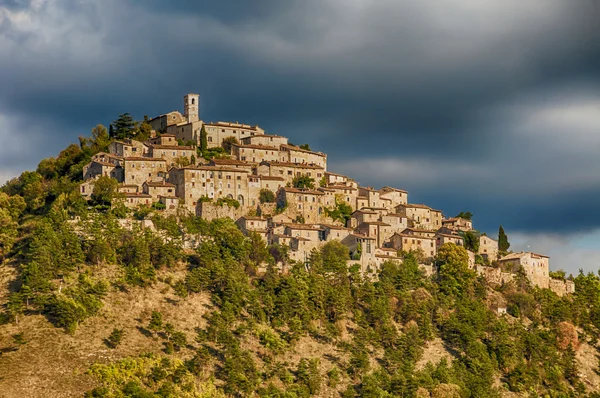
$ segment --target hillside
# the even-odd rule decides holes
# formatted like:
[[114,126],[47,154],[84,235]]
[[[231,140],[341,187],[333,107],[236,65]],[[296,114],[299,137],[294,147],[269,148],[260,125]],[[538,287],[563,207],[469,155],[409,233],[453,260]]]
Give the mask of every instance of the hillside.
[[221,396],[292,397],[600,397],[597,354],[600,325],[600,277],[582,273],[573,278],[575,293],[562,296],[534,285],[523,271],[504,284],[491,284],[469,267],[469,253],[460,245],[445,242],[437,251],[433,263],[437,272],[427,277],[418,251],[400,251],[368,275],[351,259],[348,247],[334,239],[311,251],[305,262],[292,260],[285,245],[268,243],[256,233],[241,230],[231,218],[204,219],[191,214],[171,214],[156,206],[131,209],[119,205],[113,186],[84,199],[79,190],[85,164],[114,140],[96,131],[92,138],[80,138],[80,145],[71,145],[56,158],[43,159],[35,172],[26,172],[1,188],[0,195],[0,397],[217,397]]

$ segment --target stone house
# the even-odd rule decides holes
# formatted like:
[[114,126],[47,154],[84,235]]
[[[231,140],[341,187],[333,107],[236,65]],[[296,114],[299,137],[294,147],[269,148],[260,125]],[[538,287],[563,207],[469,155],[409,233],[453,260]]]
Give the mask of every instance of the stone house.
[[394,208],[399,205],[408,203],[408,195],[407,191],[387,186],[379,189],[379,194],[380,198],[385,200],[389,200],[389,208]]
[[391,246],[396,250],[408,252],[411,251],[422,251],[426,258],[434,258],[437,252],[435,237],[422,236],[404,233],[394,233],[390,239]]
[[134,184],[119,184],[117,191],[120,193],[136,193],[140,192],[140,188],[138,185]]
[[318,186],[319,181],[323,176],[325,172],[324,168],[319,166],[275,161],[268,161],[264,160],[256,167],[256,174],[261,175],[265,175],[273,177],[280,177],[284,179],[285,183],[292,183],[294,177],[301,176],[307,176],[313,178]]
[[540,254],[529,252],[518,252],[509,254],[501,258],[499,262],[504,268],[508,268],[512,272],[516,272],[522,266],[528,278],[532,284],[541,288],[549,288],[549,257]]
[[325,172],[326,184],[329,185],[338,185],[336,184],[345,185],[349,181],[348,177],[343,175],[330,172]]
[[109,144],[109,152],[111,155],[123,158],[132,157],[142,157],[146,154],[148,147],[143,143],[135,140],[129,139],[119,141],[114,141]]
[[298,217],[303,219],[305,223],[316,223],[321,221],[324,216],[324,207],[328,205],[323,201],[324,193],[317,190],[292,188],[284,187],[278,190],[277,197],[278,207],[285,208],[288,215],[294,219]]
[[381,216],[380,220],[390,225],[396,231],[402,231],[408,228],[408,220],[406,217],[396,213],[389,213]]
[[179,198],[175,196],[167,196],[159,195],[158,198],[158,202],[164,205],[166,211],[171,213],[175,213],[179,206]]
[[187,166],[180,168],[174,167],[169,170],[168,177],[168,181],[176,186],[176,196],[181,198],[186,208],[192,212],[197,211],[197,202],[202,196],[211,199],[228,198],[237,200],[242,207],[247,207],[249,198],[248,171],[240,168],[236,168],[215,166]]
[[459,217],[455,217],[442,220],[442,226],[454,231],[470,231],[473,229],[473,225],[472,221]]
[[188,162],[191,161],[191,157],[196,154],[196,149],[192,146],[178,146],[176,142],[175,145],[168,145],[148,144],[148,153],[149,157],[156,158],[161,158],[166,160],[168,166],[172,166],[176,165],[176,161],[181,158],[186,158]]
[[352,214],[350,222],[351,226],[355,228],[359,225],[366,222],[373,222],[378,221],[380,216],[377,212],[365,209],[355,210]]
[[175,196],[175,188],[176,188],[174,184],[162,181],[148,182],[149,181],[142,183],[142,192],[151,196],[153,199],[158,200],[159,196],[171,197]]
[[354,261],[349,262],[349,265],[355,263],[359,265],[362,272],[366,272],[369,266],[375,266],[376,262],[376,249],[375,238],[355,233],[351,233],[341,242],[348,248],[351,258],[358,259]]
[[283,136],[275,135],[262,134],[260,135],[253,135],[242,138],[239,140],[240,144],[245,145],[256,145],[276,147],[278,148],[282,145],[288,145],[288,138]]
[[[235,137],[240,144],[245,138],[257,135],[264,135],[264,130],[258,126],[239,123],[225,122],[220,121],[213,123],[206,123],[204,126],[207,133],[208,148],[218,147],[221,146],[224,139],[228,137]],[[198,139],[200,135],[198,131]]]
[[395,207],[395,212],[412,220],[413,220],[414,226],[419,228],[431,230],[438,230],[441,226],[442,216],[442,212],[431,208],[423,204],[401,204]]
[[379,221],[367,221],[367,222],[360,223],[356,229],[357,232],[363,235],[374,238],[376,247],[383,247],[384,242],[388,241],[395,232],[389,224]]
[[488,261],[494,261],[498,259],[498,244],[497,240],[495,240],[485,235],[481,235],[479,239],[479,248],[478,252],[482,257]]
[[243,169],[251,173],[256,167],[258,163],[253,163],[239,160],[235,159],[230,159],[224,158],[222,159],[211,159],[208,163],[208,165],[213,166],[218,166]]
[[178,142],[175,135],[173,134],[162,134],[162,135],[148,139],[148,145],[152,145],[167,146],[171,147],[174,146],[178,146]]
[[114,178],[121,183],[124,179],[124,173],[123,169],[120,165],[111,162],[107,162],[100,160],[93,160],[83,167],[83,176],[84,180],[93,179],[102,176],[106,176]]
[[165,159],[157,159],[145,157],[126,157],[124,160],[124,184],[132,184],[141,185],[147,181],[161,181],[165,179],[167,168]]
[[151,196],[147,194],[141,193],[123,193],[123,204],[128,208],[135,208],[142,205],[144,206],[148,206],[152,205],[153,201]]
[[238,160],[251,162],[255,163],[259,163],[263,161],[277,161],[279,158],[279,151],[277,147],[260,145],[253,145],[231,144],[231,154]]
[[148,122],[153,130],[157,132],[166,132],[168,126],[183,124],[187,122],[187,119],[178,111],[174,111],[158,116],[152,119]]
[[460,235],[448,234],[440,233],[438,232],[435,234],[437,250],[438,248],[438,251],[440,247],[446,243],[452,243],[460,246],[464,246],[464,240]]
[[327,155],[323,153],[319,152],[315,152],[308,150],[302,149],[298,147],[290,145],[280,145],[279,149],[280,151],[280,156],[279,160],[283,162],[305,164],[310,164],[319,166],[326,170],[327,162]]
[[325,240],[329,242],[330,241],[335,240],[342,241],[349,235],[353,232],[352,228],[349,228],[341,226],[329,224],[320,224],[320,226],[324,231]]
[[244,234],[248,235],[251,232],[258,233],[265,242],[269,241],[268,237],[269,233],[268,228],[268,221],[266,218],[250,216],[243,216],[237,220],[236,223]]

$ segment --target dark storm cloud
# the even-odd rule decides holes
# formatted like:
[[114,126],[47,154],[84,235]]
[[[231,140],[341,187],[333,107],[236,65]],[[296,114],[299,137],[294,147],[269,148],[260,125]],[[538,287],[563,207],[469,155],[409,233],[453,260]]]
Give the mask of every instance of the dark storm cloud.
[[[559,225],[572,231],[600,227],[600,214],[592,199],[600,180],[593,177],[566,188],[546,177],[550,171],[557,182],[571,179],[580,169],[600,168],[593,155],[553,141],[560,131],[550,138],[532,134],[526,114],[537,112],[535,104],[566,90],[570,99],[600,84],[600,10],[593,1],[467,2],[331,1],[218,1],[48,2],[40,0],[28,2],[13,1],[0,5],[0,139],[7,139],[6,131],[18,131],[20,139],[33,143],[19,151],[0,150],[0,169],[34,167],[39,158],[51,155],[98,123],[107,124],[122,112],[132,112],[137,118],[182,108],[182,94],[192,91],[201,93],[201,115],[204,120],[229,120],[260,124],[270,132],[289,136],[294,143],[310,143],[312,147],[329,153],[331,170],[354,175],[365,185],[396,185],[410,190],[411,199],[444,209],[449,215],[465,209],[474,212],[482,229],[490,230],[502,222],[517,230],[549,230]],[[589,136],[580,136],[575,141],[585,147]],[[561,214],[569,215],[573,221],[564,226]],[[575,211],[567,205],[574,200],[580,204]],[[542,122],[537,130],[554,130]],[[547,160],[560,159],[564,167]],[[569,132],[570,124],[559,126]],[[600,104],[594,96],[590,104]]]

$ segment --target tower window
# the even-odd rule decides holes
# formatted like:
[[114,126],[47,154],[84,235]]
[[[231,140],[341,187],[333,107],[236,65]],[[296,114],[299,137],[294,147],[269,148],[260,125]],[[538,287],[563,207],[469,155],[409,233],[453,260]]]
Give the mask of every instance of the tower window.
[[193,97],[191,102],[193,106],[195,104],[195,100]]

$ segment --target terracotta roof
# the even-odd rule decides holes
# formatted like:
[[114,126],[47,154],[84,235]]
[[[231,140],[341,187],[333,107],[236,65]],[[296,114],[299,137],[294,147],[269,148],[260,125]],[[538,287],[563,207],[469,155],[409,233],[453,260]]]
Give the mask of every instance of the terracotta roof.
[[148,198],[152,198],[152,196],[147,194],[139,193],[132,193],[126,192],[122,194],[126,197],[131,197]]
[[180,150],[195,150],[195,147],[191,146],[180,146],[176,144],[174,145],[166,145],[152,144],[147,145],[153,148],[160,149]]
[[179,199],[179,197],[175,196],[170,196],[158,195],[159,198],[172,199]]
[[405,190],[400,189],[392,187],[386,186],[384,187],[383,187],[378,191],[383,191],[385,192],[383,193],[388,193],[384,191],[396,191],[403,193],[407,193],[407,191]]
[[209,126],[230,127],[245,129],[254,130],[258,130],[259,126],[258,125],[254,125],[254,126],[241,123],[237,123],[229,122],[217,121],[219,122],[213,122],[205,123],[205,125]]
[[342,177],[348,178],[347,176],[331,172],[327,171],[326,173],[325,171],[325,174],[337,176]]
[[408,227],[404,229],[403,232],[405,231],[409,231],[421,233],[437,233],[434,231],[423,229],[411,227]]
[[299,236],[297,237],[292,237],[292,239],[299,241],[310,241],[312,240],[304,237],[299,237]]
[[303,163],[282,162],[278,161],[263,161],[259,164],[265,164],[271,166],[292,167],[298,168],[315,169],[324,169],[324,167],[313,164]]
[[378,214],[378,213],[373,211],[367,210],[362,210],[365,208],[359,210],[355,210],[352,214],[358,213],[367,214]]
[[175,187],[175,185],[171,183],[165,182],[144,182],[147,186],[158,187]]
[[436,233],[436,236],[441,236],[455,239],[459,239],[464,240],[464,238],[459,235],[457,235],[441,233],[437,232],[439,233]]
[[435,240],[435,238],[434,237],[430,237],[418,235],[414,235],[401,233],[395,233],[391,236],[397,235],[398,236],[410,238],[414,239],[431,240]]
[[327,188],[334,189],[342,189],[355,190],[357,189],[351,186],[342,185],[338,184],[330,184],[332,185],[328,185]]
[[331,229],[342,230],[352,230],[354,229],[346,227],[334,225],[321,223],[320,226],[323,227]]
[[257,216],[243,216],[239,218],[243,218],[247,220],[262,221],[267,221],[267,219]]
[[264,180],[285,181],[283,177],[273,176],[260,175],[252,174],[248,176],[250,177],[258,178]]
[[253,163],[239,160],[235,159],[212,159],[209,161],[213,163],[216,165],[242,165],[251,167],[257,164]]
[[366,221],[361,224],[375,225],[384,226],[391,226],[391,225],[381,221]]
[[127,157],[123,160],[128,161],[139,161],[158,162],[165,162],[167,161],[161,158],[140,157]]
[[232,172],[245,173],[249,173],[249,171],[244,169],[239,168],[225,167],[220,166],[202,165],[196,165],[198,166],[193,165],[189,165],[182,168],[182,169],[189,170],[196,170],[217,171]]
[[93,160],[89,163],[96,163],[104,166],[117,167],[121,167],[118,165],[113,163],[97,160]]
[[292,150],[307,153],[314,154],[318,156],[325,157],[327,155],[321,152],[315,152],[310,150],[306,150],[295,146],[283,144],[280,147],[286,148]]
[[261,150],[274,151],[279,151],[279,148],[270,146],[261,145],[255,144],[257,145],[249,145],[237,144],[233,143],[230,145],[235,146],[241,148],[257,149]]
[[312,225],[316,225],[314,224],[306,224],[288,223],[283,223],[284,226],[293,229],[307,230],[318,231],[323,229],[321,228],[316,228]]
[[303,194],[318,195],[324,195],[324,193],[316,190],[308,189],[293,188],[289,187],[285,187],[283,188],[286,192]]

